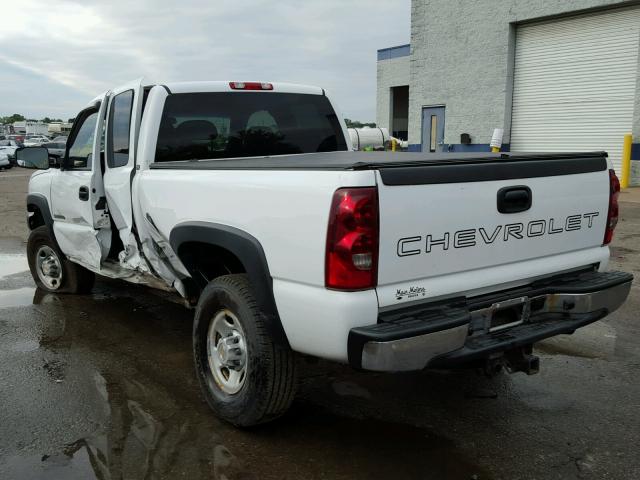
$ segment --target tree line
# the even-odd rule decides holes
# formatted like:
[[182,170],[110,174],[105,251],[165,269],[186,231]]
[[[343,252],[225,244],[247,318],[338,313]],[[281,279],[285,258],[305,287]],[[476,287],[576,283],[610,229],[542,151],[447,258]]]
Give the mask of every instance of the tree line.
[[[20,114],[15,113],[8,116],[0,116],[0,124],[11,124],[15,122],[21,121],[36,122],[48,123],[59,122],[63,122],[63,120],[59,118],[55,118],[45,117],[41,119],[27,118]],[[71,118],[66,121],[69,123],[73,123],[74,118]]]
[[[26,118],[20,114],[15,113],[8,116],[0,116],[0,124],[11,124],[18,121],[40,122],[45,123],[59,122],[63,122],[63,120],[59,118],[55,118],[45,117],[41,119]],[[348,128],[376,127],[376,123],[373,122],[365,123],[359,121],[346,118],[345,121]],[[74,118],[70,118],[66,121],[73,124]]]
[[374,128],[376,127],[376,123],[372,122],[367,123],[363,123],[359,121],[355,120],[352,120],[348,118],[345,118],[345,122],[348,128],[358,128],[369,127]]

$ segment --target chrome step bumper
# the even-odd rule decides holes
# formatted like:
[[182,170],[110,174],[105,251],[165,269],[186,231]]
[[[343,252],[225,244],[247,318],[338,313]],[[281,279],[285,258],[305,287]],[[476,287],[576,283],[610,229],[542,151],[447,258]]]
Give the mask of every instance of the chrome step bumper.
[[624,272],[582,272],[536,282],[529,286],[474,298],[459,298],[435,305],[424,305],[382,314],[377,324],[351,329],[348,346],[350,364],[357,368],[378,371],[408,371],[434,367],[442,368],[488,357],[497,353],[508,351],[560,334],[573,333],[576,329],[598,320],[613,312],[623,304],[629,293],[633,276]]

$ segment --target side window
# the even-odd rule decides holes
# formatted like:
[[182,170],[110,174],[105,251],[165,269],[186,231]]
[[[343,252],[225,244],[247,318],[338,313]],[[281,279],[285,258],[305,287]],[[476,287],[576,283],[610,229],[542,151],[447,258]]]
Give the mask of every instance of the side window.
[[98,113],[94,112],[85,118],[72,144],[69,149],[69,161],[72,169],[91,169],[91,160],[96,126],[98,118]]
[[127,165],[129,158],[129,148],[131,117],[133,101],[133,89],[114,96],[111,107],[108,132],[110,143],[110,150],[107,157],[109,168],[115,168]]

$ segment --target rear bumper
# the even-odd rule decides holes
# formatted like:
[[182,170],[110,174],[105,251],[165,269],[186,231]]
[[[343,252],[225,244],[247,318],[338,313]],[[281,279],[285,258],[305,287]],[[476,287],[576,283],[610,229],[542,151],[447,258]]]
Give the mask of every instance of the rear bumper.
[[576,329],[601,319],[618,308],[628,296],[633,276],[623,272],[585,272],[565,275],[538,282],[525,287],[474,298],[457,298],[443,302],[412,307],[380,314],[378,324],[350,329],[348,345],[349,363],[356,368],[379,371],[401,371],[418,370],[428,367],[443,368],[490,357],[495,354],[519,348],[556,335],[573,333]]

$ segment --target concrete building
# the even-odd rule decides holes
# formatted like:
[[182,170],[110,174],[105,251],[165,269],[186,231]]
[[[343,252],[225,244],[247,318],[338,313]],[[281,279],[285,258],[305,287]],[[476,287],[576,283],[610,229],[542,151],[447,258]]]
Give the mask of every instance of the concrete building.
[[606,150],[619,170],[624,133],[633,133],[632,158],[640,160],[640,2],[604,0],[486,0],[480,2],[457,0],[412,0],[411,44],[378,50],[377,87],[377,124],[397,133],[401,139],[406,131],[411,151],[487,151],[494,128],[504,129],[502,150],[552,151]]

